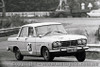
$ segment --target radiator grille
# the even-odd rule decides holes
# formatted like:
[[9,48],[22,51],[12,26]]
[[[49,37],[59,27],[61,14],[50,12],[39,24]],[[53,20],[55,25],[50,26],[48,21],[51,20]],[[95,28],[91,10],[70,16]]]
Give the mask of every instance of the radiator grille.
[[71,41],[62,41],[61,43],[63,48],[64,47],[73,46],[77,46],[78,45],[77,40],[73,40]]

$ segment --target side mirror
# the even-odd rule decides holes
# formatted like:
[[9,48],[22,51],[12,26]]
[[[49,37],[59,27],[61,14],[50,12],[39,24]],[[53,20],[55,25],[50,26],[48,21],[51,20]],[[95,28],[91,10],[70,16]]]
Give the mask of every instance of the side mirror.
[[18,38],[20,37],[16,37],[16,40],[20,39]]
[[39,38],[42,38],[42,35],[39,35]]

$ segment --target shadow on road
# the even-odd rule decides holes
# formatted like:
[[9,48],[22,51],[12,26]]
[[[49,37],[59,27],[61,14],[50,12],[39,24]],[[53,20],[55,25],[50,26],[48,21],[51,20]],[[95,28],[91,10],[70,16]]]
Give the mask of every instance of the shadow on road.
[[9,60],[7,61],[18,62],[77,62],[79,61],[71,60],[63,60],[65,59],[61,60],[63,59],[57,60],[59,59],[55,59],[52,61],[46,61],[43,59],[25,59],[21,61],[15,60]]

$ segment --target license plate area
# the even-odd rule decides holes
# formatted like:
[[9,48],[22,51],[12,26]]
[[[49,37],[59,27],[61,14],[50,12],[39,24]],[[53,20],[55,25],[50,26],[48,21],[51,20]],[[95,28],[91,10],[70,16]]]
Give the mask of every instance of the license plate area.
[[77,52],[77,49],[67,49],[68,54],[69,53],[73,52]]

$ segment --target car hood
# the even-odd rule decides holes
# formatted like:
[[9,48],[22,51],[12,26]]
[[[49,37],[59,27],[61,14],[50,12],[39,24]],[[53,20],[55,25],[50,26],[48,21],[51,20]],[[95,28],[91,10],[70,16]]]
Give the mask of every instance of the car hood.
[[100,16],[100,13],[90,13],[92,12],[88,13],[87,12],[88,16],[92,17],[92,16],[96,17],[94,16]]
[[46,36],[42,37],[37,40],[39,43],[39,41],[42,42],[48,42],[61,41],[65,41],[72,40],[83,39],[87,39],[87,37],[82,35],[70,35],[66,34],[68,35],[58,35],[50,36]]

